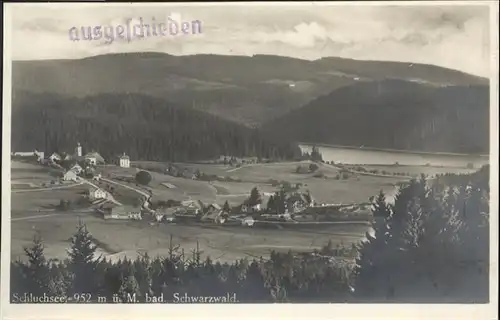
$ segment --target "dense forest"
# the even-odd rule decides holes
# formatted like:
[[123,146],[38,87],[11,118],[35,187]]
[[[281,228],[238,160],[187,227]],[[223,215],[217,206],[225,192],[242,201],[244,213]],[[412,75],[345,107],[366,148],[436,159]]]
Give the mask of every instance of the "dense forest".
[[[91,234],[84,224],[78,224],[65,261],[51,261],[45,257],[43,241],[40,235],[35,234],[33,244],[25,249],[29,262],[15,261],[11,263],[11,303],[23,302],[25,294],[31,293],[31,299],[45,295],[74,297],[71,302],[96,302],[99,296],[105,297],[107,303],[118,302],[146,302],[147,297],[164,295],[166,302],[175,302],[175,296],[227,296],[226,302],[416,302],[437,303],[441,302],[486,303],[489,298],[489,166],[472,175],[442,176],[430,181],[423,176],[401,186],[393,204],[388,204],[382,191],[373,201],[374,237],[368,234],[366,241],[352,248],[334,248],[330,243],[321,249],[307,254],[273,252],[269,258],[243,259],[230,264],[216,262],[202,255],[202,249],[198,248],[187,253],[171,242],[167,257],[150,257],[146,255],[132,261],[128,259],[112,262],[96,256]],[[235,296],[236,301],[228,300]]]
[[329,94],[316,99],[305,106],[267,123],[263,128],[275,135],[292,138],[300,142],[321,143],[338,145],[436,152],[475,153],[489,153],[489,86],[450,86],[438,87],[419,83],[396,80],[384,80],[377,82],[363,82],[335,90]]
[[18,93],[13,99],[12,116],[12,150],[43,150],[48,155],[52,152],[73,152],[77,142],[81,143],[85,152],[95,150],[108,160],[125,152],[134,160],[179,161],[205,159],[221,155],[244,156],[254,156],[270,159],[291,159],[302,155],[298,146],[285,139],[280,140],[270,136],[265,136],[256,129],[249,128],[188,107],[179,107],[161,99],[137,94],[103,94],[81,98],[64,98],[49,94]]

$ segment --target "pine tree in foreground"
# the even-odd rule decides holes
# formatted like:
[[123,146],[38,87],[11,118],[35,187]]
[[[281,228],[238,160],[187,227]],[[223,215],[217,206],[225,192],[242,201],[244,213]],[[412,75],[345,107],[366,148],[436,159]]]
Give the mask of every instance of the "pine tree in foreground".
[[86,225],[80,221],[77,227],[77,232],[71,237],[71,247],[68,252],[69,258],[69,269],[72,275],[73,281],[72,293],[85,293],[94,292],[95,290],[94,276],[98,262],[95,258],[95,253],[97,248],[90,233],[88,231]]
[[25,278],[26,276],[26,291],[38,296],[44,293],[49,293],[50,280],[50,268],[44,254],[44,249],[43,240],[38,232],[33,236],[32,246],[23,248],[28,260],[28,264],[23,269]]

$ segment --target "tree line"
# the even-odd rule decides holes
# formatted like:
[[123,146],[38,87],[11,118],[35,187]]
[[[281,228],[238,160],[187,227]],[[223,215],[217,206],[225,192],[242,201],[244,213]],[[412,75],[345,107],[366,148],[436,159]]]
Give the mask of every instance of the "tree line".
[[11,266],[11,294],[18,297],[25,293],[73,296],[87,293],[93,298],[106,297],[108,301],[128,302],[128,297],[134,295],[142,303],[147,295],[171,297],[176,293],[194,296],[216,296],[235,293],[240,302],[460,302],[487,302],[489,298],[489,167],[485,166],[476,174],[455,176],[451,183],[440,178],[430,181],[423,176],[400,187],[393,204],[387,204],[383,191],[373,199],[373,234],[367,233],[365,241],[350,248],[334,248],[331,242],[321,249],[305,253],[284,253],[272,252],[269,258],[253,257],[229,263],[216,262],[205,256],[199,246],[191,252],[186,252],[171,240],[166,257],[151,257],[144,255],[133,260],[126,258],[113,262],[97,256],[95,242],[84,224],[80,223],[71,241],[67,259],[63,261],[51,261],[45,258],[43,242],[40,235],[36,234],[32,246],[25,249],[27,261],[12,261]]
[[31,100],[29,93],[25,96],[13,100],[12,117],[12,149],[17,150],[43,150],[48,154],[54,152],[73,151],[77,142],[81,142],[85,152],[98,151],[104,158],[109,160],[126,152],[132,159],[158,161],[182,161],[214,158],[224,154],[240,157],[254,156],[262,158],[279,160],[288,159],[299,159],[301,155],[300,147],[287,139],[279,139],[271,135],[265,135],[257,129],[246,127],[191,108],[182,108],[160,99],[138,94],[102,94],[80,98],[55,98],[51,95],[35,94]]

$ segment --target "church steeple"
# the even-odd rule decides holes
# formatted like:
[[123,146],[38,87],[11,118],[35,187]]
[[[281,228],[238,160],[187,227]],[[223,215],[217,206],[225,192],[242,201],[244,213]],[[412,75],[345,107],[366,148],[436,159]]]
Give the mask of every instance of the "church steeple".
[[82,148],[80,143],[78,141],[75,151],[77,157],[81,157],[82,155]]

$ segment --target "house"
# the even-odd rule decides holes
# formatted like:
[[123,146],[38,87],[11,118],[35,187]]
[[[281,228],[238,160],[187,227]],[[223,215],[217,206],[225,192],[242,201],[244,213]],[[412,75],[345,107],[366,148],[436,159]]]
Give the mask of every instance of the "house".
[[227,218],[224,214],[223,216],[223,210],[218,210],[220,211],[216,211],[210,212],[206,214],[202,217],[201,221],[205,221],[212,222],[216,224],[224,224]]
[[36,150],[29,152],[13,152],[12,151],[11,156],[16,157],[21,157],[25,158],[32,157],[37,158],[38,163],[39,162],[43,161],[44,157],[44,152],[39,152]]
[[103,214],[104,219],[133,220],[141,220],[142,218],[141,212],[137,209],[129,206],[114,206],[112,207],[101,207],[99,211]]
[[106,199],[107,197],[107,192],[99,188],[89,191],[89,199],[91,200],[102,199]]
[[56,153],[54,153],[48,158],[52,161],[60,161],[62,159],[60,155]]
[[309,207],[315,206],[314,205],[314,201],[311,195],[305,193],[301,193],[297,192],[288,197],[286,200],[286,205],[287,209],[291,211],[293,213],[295,213],[303,211]]
[[34,154],[38,157],[38,161],[40,162],[43,161],[44,157],[44,152],[42,152],[44,151],[40,152],[36,150],[35,149]]
[[222,211],[222,209],[218,204],[214,203],[212,204],[210,204],[207,208],[207,212]]
[[77,175],[81,173],[83,170],[83,169],[79,164],[75,164],[70,170],[75,172]]
[[241,221],[242,226],[252,227],[254,225],[255,221],[252,217],[244,217]]
[[224,223],[227,217],[227,214],[224,214],[224,212],[220,206],[215,203],[210,205],[206,208],[205,214],[202,218],[201,220],[204,221],[210,221],[215,223],[220,224]]
[[26,157],[34,156],[36,154],[32,151],[30,152],[16,152],[12,153],[13,156]]
[[84,160],[88,162],[93,165],[104,164],[105,162],[104,158],[98,153],[93,151],[88,153],[84,156]]
[[177,208],[172,208],[160,207],[155,211],[154,216],[157,222],[165,221],[168,222],[173,222],[175,219],[175,215]]
[[119,159],[119,166],[125,168],[130,168],[130,160],[129,156],[124,153],[123,154]]
[[187,214],[196,215],[200,214],[203,212],[204,206],[202,202],[198,200],[186,200],[181,202],[181,206],[184,208],[187,213]]
[[85,161],[92,165],[97,165],[97,158],[93,156],[89,155],[87,155],[83,158],[85,158]]
[[75,171],[69,170],[64,174],[63,179],[65,181],[77,181],[79,179]]
[[242,205],[241,207],[241,211],[246,213],[251,212],[256,212],[261,211],[261,204],[256,204],[252,206],[250,205],[245,201]]

